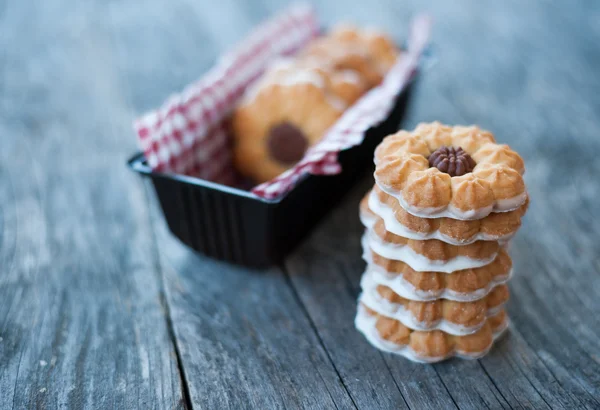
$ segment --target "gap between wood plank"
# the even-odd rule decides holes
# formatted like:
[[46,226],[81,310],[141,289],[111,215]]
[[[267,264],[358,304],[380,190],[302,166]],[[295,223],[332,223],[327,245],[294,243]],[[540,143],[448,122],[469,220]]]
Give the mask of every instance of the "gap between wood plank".
[[[511,360],[508,360],[505,355],[505,362],[510,365],[511,368],[514,369],[518,370],[519,372],[523,377],[529,383],[533,389],[544,402],[548,407],[550,409],[554,408],[546,401],[546,400],[543,396],[533,384],[531,381],[519,366]],[[485,369],[485,367],[481,361],[479,361],[483,368]],[[510,402],[507,401],[507,402],[510,407]],[[500,391],[499,389],[500,394],[502,394]],[[486,374],[488,374],[487,372],[486,370]]]
[[[318,329],[312,319],[308,310],[301,299],[285,266],[283,262],[281,269],[284,275],[286,282],[290,288],[297,302],[306,316],[312,329],[314,331],[318,341],[323,348],[339,379],[355,407],[355,408],[359,409],[341,375],[334,361],[320,335]],[[398,384],[394,377],[389,365],[382,352],[378,352],[382,358],[382,360],[386,367],[390,376],[398,390],[407,408],[411,409]],[[344,280],[348,286],[345,287],[354,299],[357,299],[357,296],[348,277],[343,273]]]
[[[176,357],[178,371],[182,385],[182,392],[184,401],[183,403],[185,409],[193,409],[187,380],[185,373],[181,356],[175,336],[174,330],[167,299],[163,288],[161,288],[159,295],[161,305],[165,313],[165,317],[168,334],[173,344]],[[161,286],[163,285],[162,276],[162,270],[161,273]],[[155,239],[154,231],[152,234]]]
[[380,356],[382,357],[382,360],[385,365],[388,372],[398,390],[408,409],[412,409],[411,408],[406,399],[402,393],[401,389],[393,375],[392,369],[391,369],[382,352],[380,352]]
[[502,394],[502,392],[483,364],[481,360],[477,359],[477,362],[491,382],[505,402],[506,402],[511,409],[514,408],[510,405],[510,401]]
[[15,401],[17,397],[17,391],[16,393],[18,382],[18,378],[21,365],[22,359],[24,352],[24,350],[21,350],[19,357],[19,361],[15,378],[15,385],[13,391],[13,400],[12,404],[13,410],[15,407]]
[[151,241],[153,248],[153,263],[159,284],[159,300],[164,313],[168,335],[175,351],[177,366],[182,388],[183,402],[185,409],[193,409],[192,403],[187,380],[181,355],[175,334],[171,314],[170,307],[166,296],[165,289],[164,277],[158,254],[158,243],[152,216],[152,211],[151,207],[156,205],[149,191],[149,182],[142,180],[144,187],[143,191],[146,198],[146,203],[148,207],[148,222],[150,226],[150,233],[152,237]]
[[[542,358],[535,352],[536,356],[540,359],[544,367],[552,376],[556,381],[569,395],[575,399],[572,394],[569,393],[565,387],[556,376],[552,370],[548,366],[543,358]],[[595,396],[594,396],[587,390],[585,386],[582,385],[579,379],[570,375],[572,378],[591,399],[600,409],[600,401],[597,400]],[[530,347],[528,343],[525,340],[525,344],[526,344]]]
[[[560,381],[554,374],[545,362],[531,346],[527,340],[527,339],[517,332],[516,334],[520,337],[524,344],[530,349],[532,353],[539,361],[552,377],[557,384],[564,390],[565,394],[569,397],[574,401],[579,402],[583,407],[587,407],[579,398],[575,397],[564,387]],[[583,386],[581,384],[577,378],[570,374],[571,378],[572,378],[592,400],[594,402],[600,406],[600,402]],[[513,328],[512,331],[516,333],[516,329]],[[541,395],[536,388],[536,392]],[[518,366],[519,370],[522,369]]]
[[444,387],[448,395],[452,401],[455,406],[457,410],[460,408],[454,398],[450,392],[443,379],[440,375],[436,367],[434,366],[432,366],[441,383]]
[[339,371],[323,341],[309,313],[296,290],[287,271],[285,267],[285,263],[282,263],[279,267],[283,274],[285,281],[288,285],[296,301],[305,315],[311,328],[315,334],[316,338],[323,349],[326,355],[341,383],[353,404],[355,409],[359,409],[355,402],[350,392]]

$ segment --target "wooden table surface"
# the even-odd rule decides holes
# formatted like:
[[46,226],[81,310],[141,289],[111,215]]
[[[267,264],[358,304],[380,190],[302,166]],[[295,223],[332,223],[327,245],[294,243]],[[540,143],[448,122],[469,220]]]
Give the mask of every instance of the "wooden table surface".
[[126,158],[137,149],[130,122],[134,116],[155,106],[210,67],[219,53],[232,45],[260,21],[283,6],[279,1],[105,0],[28,2],[1,0],[0,9],[0,408],[45,408],[252,408],[395,409],[600,408],[600,219],[596,217],[600,195],[600,75],[600,2],[463,0],[457,2],[404,0],[334,1],[316,6],[325,24],[344,19],[382,27],[399,39],[405,38],[410,15],[428,9],[436,19],[433,35],[438,63],[423,76],[404,126],[411,127],[423,120],[482,125],[522,154],[527,164],[526,180],[532,201],[526,220],[511,249],[516,268],[508,308],[513,328],[483,360],[452,360],[436,365],[415,364],[372,348],[352,326],[362,270],[357,202],[371,182],[367,177],[283,264],[265,271],[250,271],[193,254],[168,233],[152,188],[125,167]]

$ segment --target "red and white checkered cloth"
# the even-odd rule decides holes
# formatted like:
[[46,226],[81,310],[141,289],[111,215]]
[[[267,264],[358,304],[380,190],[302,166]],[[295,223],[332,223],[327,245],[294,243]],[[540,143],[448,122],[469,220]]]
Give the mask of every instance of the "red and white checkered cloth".
[[[182,93],[172,96],[159,110],[148,113],[135,121],[134,125],[139,141],[149,165],[154,171],[180,173],[225,184],[233,183],[235,174],[231,159],[231,152],[225,123],[246,88],[264,72],[270,62],[278,57],[291,55],[317,36],[319,28],[316,16],[312,8],[301,5],[292,7],[282,14],[260,26],[235,49],[222,57],[218,64],[198,81],[185,89]],[[371,90],[345,112],[319,143],[308,150],[304,158],[293,168],[274,179],[256,187],[252,191],[255,195],[268,199],[275,199],[291,190],[300,177],[307,173],[327,175],[342,172],[337,159],[339,151],[361,143],[366,130],[384,120],[391,111],[396,96],[405,88],[418,66],[420,57],[428,41],[430,23],[428,17],[418,17],[413,22],[407,50],[397,64],[390,70],[381,84]]]

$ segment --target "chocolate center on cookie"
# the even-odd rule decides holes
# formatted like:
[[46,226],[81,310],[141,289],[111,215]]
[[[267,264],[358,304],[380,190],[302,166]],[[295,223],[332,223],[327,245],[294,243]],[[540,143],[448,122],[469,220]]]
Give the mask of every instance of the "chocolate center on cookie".
[[460,146],[459,148],[442,146],[432,153],[429,157],[429,167],[435,167],[439,170],[452,176],[461,176],[472,171],[476,164],[469,154],[464,151]]
[[268,136],[267,145],[269,153],[272,158],[284,164],[292,164],[301,160],[308,146],[308,140],[304,134],[299,128],[288,122],[284,122],[272,127]]

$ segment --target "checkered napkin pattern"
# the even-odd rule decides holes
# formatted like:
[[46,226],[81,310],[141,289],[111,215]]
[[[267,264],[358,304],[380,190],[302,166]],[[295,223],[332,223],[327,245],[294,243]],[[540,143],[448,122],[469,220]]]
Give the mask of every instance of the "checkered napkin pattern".
[[247,86],[259,77],[271,61],[278,57],[292,55],[318,34],[318,23],[313,9],[305,5],[294,5],[281,14],[259,26],[235,49],[221,57],[218,63],[207,74],[180,93],[170,97],[161,108],[143,115],[134,122],[134,128],[148,164],[154,171],[184,174],[228,185],[233,184],[235,173],[232,166],[230,140],[226,132],[226,121]]
[[[236,181],[231,156],[230,139],[227,133],[226,122],[247,86],[262,74],[270,62],[278,57],[292,55],[318,34],[319,26],[313,9],[305,5],[296,5],[260,26],[235,49],[221,58],[217,65],[197,82],[189,86],[181,93],[170,97],[160,109],[146,114],[133,123],[141,147],[149,165],[154,171],[186,174],[230,186]],[[347,110],[320,142],[307,151],[306,155],[296,166],[270,181],[255,187],[252,191],[255,195],[267,199],[275,199],[290,191],[298,180],[307,173],[325,175],[335,174],[342,171],[337,159],[340,151],[361,143],[366,130],[384,120],[392,109],[395,98],[406,86],[417,68],[420,57],[428,41],[430,21],[425,17],[418,17],[413,21],[406,51],[395,66],[389,71],[381,85],[372,89]]]
[[338,155],[340,151],[361,143],[367,130],[383,121],[390,113],[393,107],[396,96],[405,88],[417,69],[420,58],[428,43],[431,22],[429,17],[423,15],[414,19],[412,23],[406,51],[386,75],[382,83],[368,92],[343,114],[341,118],[333,125],[320,142],[308,150],[303,159],[294,167],[272,180],[258,186],[251,191],[255,194],[266,199],[274,199],[288,192],[301,177],[307,173],[321,175],[329,175],[341,173],[341,167],[338,161]]

